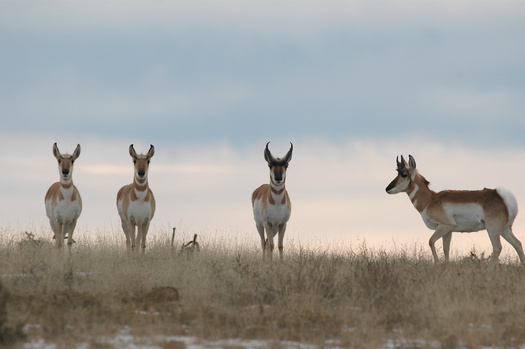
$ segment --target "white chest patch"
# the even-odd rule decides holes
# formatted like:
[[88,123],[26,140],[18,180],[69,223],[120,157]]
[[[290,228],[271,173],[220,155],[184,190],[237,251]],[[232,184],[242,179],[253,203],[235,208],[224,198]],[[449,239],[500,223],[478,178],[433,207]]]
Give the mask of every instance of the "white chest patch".
[[139,191],[135,189],[134,190],[135,194],[138,199],[142,201],[145,200],[148,192],[147,190]]
[[276,225],[288,222],[291,212],[288,205],[274,204],[276,205],[268,205],[264,213],[264,218],[268,223],[272,225]]
[[129,202],[128,213],[128,219],[132,224],[136,225],[140,225],[149,221],[153,218],[151,204],[142,200],[138,200]]
[[46,213],[49,219],[53,219],[62,224],[70,224],[78,219],[81,213],[81,203],[77,200],[71,202],[71,197],[73,193],[73,187],[66,190],[61,188],[64,200],[57,200],[55,207],[52,207],[52,201],[50,200],[46,201]]
[[426,226],[430,229],[437,229],[438,223],[432,220],[427,214],[426,209],[422,212],[421,211],[421,216]]

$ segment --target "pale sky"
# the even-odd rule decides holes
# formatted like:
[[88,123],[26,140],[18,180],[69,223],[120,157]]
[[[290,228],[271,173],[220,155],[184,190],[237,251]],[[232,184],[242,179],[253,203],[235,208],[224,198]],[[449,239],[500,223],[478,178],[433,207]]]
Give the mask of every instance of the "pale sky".
[[[84,205],[77,232],[95,237],[108,231],[121,234],[114,196],[121,186],[131,182],[133,174],[127,147],[133,142],[138,152],[146,152],[151,143],[157,148],[150,168],[150,185],[157,198],[158,208],[151,232],[160,235],[177,225],[182,238],[196,233],[221,238],[232,235],[256,246],[259,242],[251,211],[250,196],[255,187],[270,180],[262,152],[267,141],[275,156],[285,155],[290,141],[295,144],[286,184],[294,205],[284,244],[318,246],[356,244],[365,239],[369,245],[385,246],[419,243],[426,246],[430,233],[404,193],[389,197],[383,190],[395,175],[395,156],[412,154],[434,190],[505,186],[513,191],[521,205],[525,200],[524,168],[525,160],[525,3],[519,1],[148,1],[0,1],[0,153],[4,163],[0,196],[0,226],[3,233],[30,230],[44,237],[51,236],[42,199],[48,187],[59,178],[51,148],[55,141],[62,152],[72,152],[78,142],[83,151],[75,166],[74,181],[83,197]],[[453,237],[452,248],[492,250],[486,232]],[[525,218],[517,217],[514,232],[525,244]],[[504,241],[504,251],[514,253]]]

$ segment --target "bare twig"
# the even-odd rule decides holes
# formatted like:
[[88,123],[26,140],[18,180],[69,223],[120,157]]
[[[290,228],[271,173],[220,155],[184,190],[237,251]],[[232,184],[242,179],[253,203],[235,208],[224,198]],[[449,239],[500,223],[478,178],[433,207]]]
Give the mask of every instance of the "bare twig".
[[183,252],[187,252],[192,253],[195,251],[199,252],[200,251],[200,247],[198,242],[196,241],[197,239],[197,234],[195,234],[193,240],[187,243],[182,245],[181,250]]
[[171,246],[173,250],[174,245],[174,241],[176,229],[176,227],[173,227],[173,229],[171,241]]

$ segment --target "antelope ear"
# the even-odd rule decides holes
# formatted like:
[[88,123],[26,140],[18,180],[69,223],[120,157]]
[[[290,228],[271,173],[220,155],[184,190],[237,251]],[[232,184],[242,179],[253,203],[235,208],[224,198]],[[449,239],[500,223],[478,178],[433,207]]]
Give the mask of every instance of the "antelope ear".
[[268,147],[268,146],[270,142],[269,141],[266,145],[266,147],[264,153],[264,159],[270,164],[274,162],[275,160],[275,159],[271,153]]
[[81,148],[79,144],[77,144],[77,146],[74,151],[72,156],[73,160],[75,160],[79,157],[81,152]]
[[409,155],[409,165],[411,169],[415,169],[416,168],[416,164],[415,159],[411,156],[413,155]]
[[53,154],[56,159],[60,159],[58,158],[61,157],[61,154],[59,150],[56,141],[53,146]]
[[153,157],[155,152],[155,149],[153,145],[150,145],[150,148],[147,154],[147,158],[149,159]]
[[133,146],[133,145],[132,143],[129,147],[129,153],[131,157],[135,159],[136,158],[136,154],[135,150]]
[[288,164],[292,158],[293,146],[293,145],[290,141],[291,146],[289,150],[283,160],[284,161]]

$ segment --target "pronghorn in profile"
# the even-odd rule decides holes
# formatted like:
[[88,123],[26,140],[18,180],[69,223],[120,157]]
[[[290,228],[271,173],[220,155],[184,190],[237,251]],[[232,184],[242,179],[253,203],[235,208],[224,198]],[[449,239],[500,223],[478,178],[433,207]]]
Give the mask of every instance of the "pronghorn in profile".
[[[292,143],[289,151],[283,159],[273,157],[268,147],[268,141],[264,153],[264,157],[267,162],[270,169],[270,184],[263,184],[252,193],[252,202],[254,217],[256,223],[256,227],[260,235],[264,260],[266,253],[266,248],[269,248],[269,255],[271,260],[274,247],[274,237],[278,232],[278,246],[280,259],[283,260],[283,240],[287,223],[290,217],[291,211],[291,202],[285,187],[286,171],[289,163],[292,157],[293,145]],[[266,230],[267,239],[265,240],[265,232]]]
[[[150,223],[154,215],[156,206],[154,195],[148,185],[148,173],[150,161],[154,154],[154,148],[153,144],[146,155],[137,155],[132,144],[129,148],[129,153],[133,160],[134,166],[134,179],[133,183],[122,187],[117,194],[117,206],[121,221],[123,230],[126,236],[126,243],[129,250],[130,244],[133,250],[137,245],[141,245],[143,253],[145,249],[146,237]],[[135,225],[137,228],[137,241],[135,237]]]
[[493,247],[493,253],[491,257],[491,262],[497,261],[502,249],[500,236],[510,243],[518,253],[521,263],[525,266],[525,257],[521,243],[512,232],[512,225],[518,212],[517,200],[511,192],[503,188],[468,191],[445,190],[437,193],[429,189],[429,183],[416,169],[416,162],[410,154],[408,164],[401,155],[401,162],[396,158],[398,175],[386,188],[387,193],[394,194],[401,192],[406,192],[414,206],[421,215],[428,228],[435,230],[429,241],[435,262],[439,262],[435,247],[435,243],[438,239],[443,238],[443,248],[446,262],[448,261],[452,232],[473,232],[486,229]]
[[46,214],[50,221],[51,227],[55,235],[56,243],[57,247],[61,247],[66,235],[68,240],[67,244],[70,248],[73,242],[72,236],[78,219],[82,210],[82,201],[79,192],[73,183],[72,177],[74,161],[79,157],[81,149],[79,144],[72,155],[66,154],[61,154],[55,142],[53,148],[53,154],[58,162],[58,168],[60,177],[60,181],[53,184],[48,190],[45,197]]

